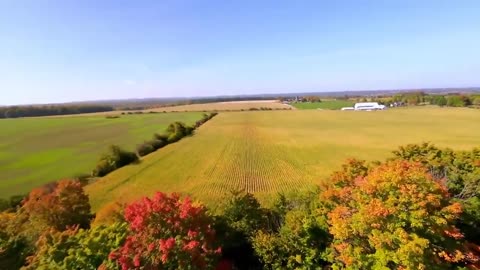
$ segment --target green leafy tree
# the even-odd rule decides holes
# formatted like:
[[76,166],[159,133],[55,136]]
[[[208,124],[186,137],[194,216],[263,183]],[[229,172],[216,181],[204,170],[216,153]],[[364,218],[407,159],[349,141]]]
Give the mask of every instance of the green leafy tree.
[[447,97],[447,106],[456,107],[463,107],[471,105],[471,102],[468,96],[460,95],[452,95]]
[[265,268],[270,269],[313,269],[318,268],[327,264],[325,257],[325,250],[329,241],[326,224],[324,216],[318,217],[313,212],[302,210],[291,210],[286,213],[284,223],[278,232],[267,232],[262,230],[258,231],[252,238],[254,250],[264,264]]

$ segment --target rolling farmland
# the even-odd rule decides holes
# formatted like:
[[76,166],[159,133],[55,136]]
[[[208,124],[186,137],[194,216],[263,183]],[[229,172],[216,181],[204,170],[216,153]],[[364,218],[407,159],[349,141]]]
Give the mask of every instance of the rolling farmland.
[[391,151],[404,144],[429,141],[443,147],[451,147],[455,149],[469,149],[480,145],[480,127],[470,125],[480,120],[480,110],[457,108],[418,107],[375,112],[294,110],[286,111],[223,112],[200,128],[194,136],[182,140],[145,157],[140,164],[130,165],[114,172],[86,187],[91,199],[92,205],[96,210],[109,203],[117,200],[128,201],[144,195],[150,195],[157,191],[190,193],[196,198],[213,206],[229,194],[229,190],[242,189],[255,193],[262,201],[267,203],[272,194],[282,191],[286,192],[309,188],[321,181],[341,164],[346,158],[355,157],[370,160],[380,160],[390,156]]
[[136,145],[152,137],[153,133],[163,131],[169,123],[176,121],[183,121],[190,124],[201,118],[201,113],[171,113],[167,114],[153,114],[127,115],[112,119],[108,119],[101,115],[52,117],[9,119],[0,120],[0,198],[29,192],[32,188],[61,178],[70,177],[80,173],[89,173],[97,161],[100,155],[110,144],[117,144],[129,150],[133,150]]

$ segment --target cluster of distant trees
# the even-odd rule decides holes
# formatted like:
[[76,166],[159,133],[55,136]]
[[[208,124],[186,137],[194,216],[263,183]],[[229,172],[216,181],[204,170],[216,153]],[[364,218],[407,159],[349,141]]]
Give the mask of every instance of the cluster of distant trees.
[[392,97],[392,102],[401,102],[408,105],[412,105],[429,104],[441,106],[458,107],[480,106],[480,95],[470,94],[450,94],[446,95],[436,94],[427,94],[423,92],[412,92],[408,93],[398,94]]
[[47,116],[58,115],[77,114],[88,113],[113,111],[115,109],[111,106],[101,105],[44,105],[40,106],[18,106],[0,107],[0,118],[15,118],[24,117]]
[[478,269],[480,263],[480,149],[459,152],[425,143],[400,147],[388,161],[371,163],[353,159],[349,160],[316,189],[305,193],[279,194],[268,208],[262,206],[252,194],[236,191],[223,201],[217,211],[211,211],[202,204],[177,194],[157,193],[126,205],[115,204],[93,215],[81,182],[66,180],[35,189],[20,204],[0,212],[0,269],[252,269]]

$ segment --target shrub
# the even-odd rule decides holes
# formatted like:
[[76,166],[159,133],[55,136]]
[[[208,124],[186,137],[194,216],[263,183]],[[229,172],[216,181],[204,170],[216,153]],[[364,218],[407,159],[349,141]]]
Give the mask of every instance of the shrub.
[[103,155],[97,164],[96,168],[93,170],[92,175],[100,177],[104,176],[112,171],[129,164],[138,161],[138,157],[135,153],[126,151],[115,145],[111,145],[107,153]]
[[166,134],[160,134],[156,133],[155,135],[154,133],[154,138],[157,140],[161,141],[166,144],[168,141],[168,136],[170,135]]
[[150,143],[146,142],[142,144],[137,146],[137,149],[136,149],[139,156],[144,156],[149,154],[155,151],[156,150]]
[[157,150],[165,146],[166,144],[166,142],[161,140],[153,139],[147,142],[152,145],[155,150]]
[[171,143],[175,142],[186,136],[190,135],[193,131],[193,127],[186,126],[184,123],[180,122],[174,122],[169,125],[167,129],[168,137],[167,142]]
[[168,195],[161,193],[156,193],[152,199],[144,198],[126,207],[125,212],[125,218],[128,222],[131,234],[127,238],[123,246],[110,254],[110,258],[117,261],[123,269],[141,268],[146,269],[211,269],[220,253],[220,249],[215,242],[215,233],[212,227],[212,218],[208,215],[205,207],[195,204],[188,198],[181,199],[177,194]]

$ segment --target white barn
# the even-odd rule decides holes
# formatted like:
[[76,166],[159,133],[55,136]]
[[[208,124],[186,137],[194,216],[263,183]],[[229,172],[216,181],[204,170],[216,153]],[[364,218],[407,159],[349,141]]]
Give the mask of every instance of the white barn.
[[367,111],[376,110],[384,110],[385,108],[385,106],[383,105],[381,105],[376,102],[364,102],[360,103],[356,103],[354,106],[354,109],[357,110],[369,110]]

